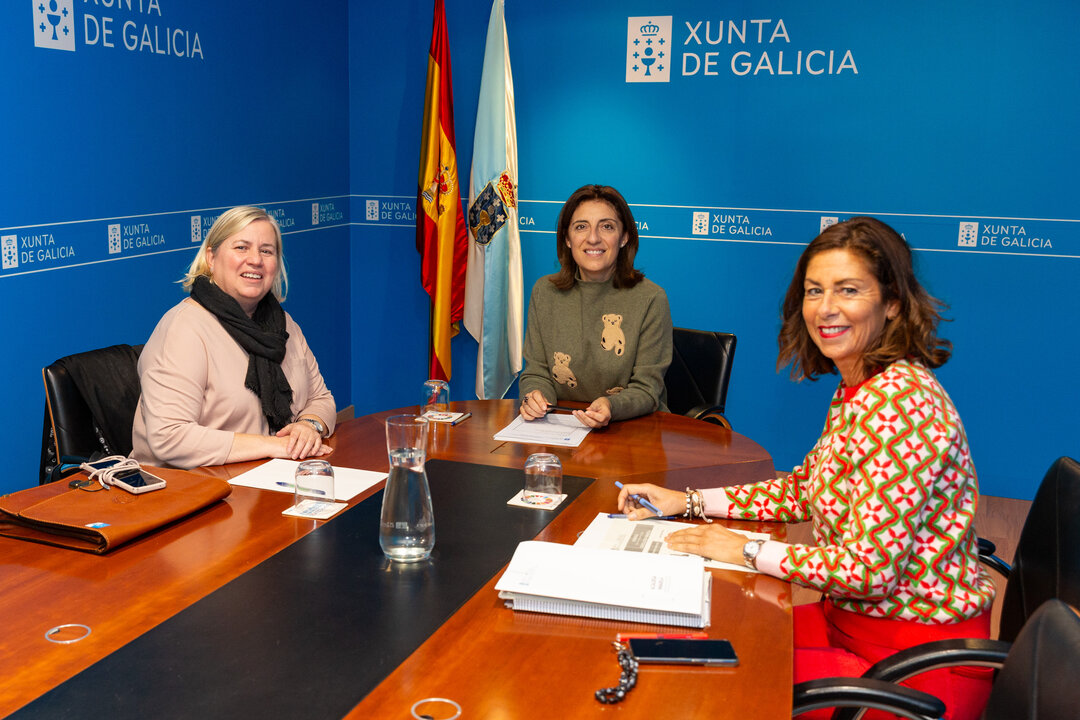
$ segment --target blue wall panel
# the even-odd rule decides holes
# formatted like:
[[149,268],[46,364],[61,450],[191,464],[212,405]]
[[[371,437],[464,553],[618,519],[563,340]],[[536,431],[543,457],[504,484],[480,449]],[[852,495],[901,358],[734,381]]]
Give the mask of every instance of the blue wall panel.
[[[167,0],[57,0],[58,38],[71,36],[70,50],[38,45],[46,2],[6,2],[0,10],[0,87],[5,109],[0,115],[0,236],[13,246],[0,271],[0,328],[8,349],[0,358],[0,377],[4,378],[6,427],[1,447],[9,465],[0,482],[0,492],[36,484],[43,402],[40,368],[64,355],[112,344],[145,342],[160,316],[184,296],[177,284],[210,222],[225,208],[238,204],[264,204],[281,220],[292,289],[285,306],[303,327],[333,393],[347,404],[351,396],[349,358],[336,350],[349,339],[348,122],[348,4],[343,0],[296,3],[279,0],[220,3]],[[313,221],[312,203],[324,208],[318,225]]]

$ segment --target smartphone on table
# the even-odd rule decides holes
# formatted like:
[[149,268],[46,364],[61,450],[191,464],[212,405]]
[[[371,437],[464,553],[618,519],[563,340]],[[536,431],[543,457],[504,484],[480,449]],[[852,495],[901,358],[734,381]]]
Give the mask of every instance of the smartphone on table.
[[694,664],[713,666],[738,666],[738,659],[729,641],[721,639],[649,639],[633,638],[629,640],[630,653],[641,663]]
[[131,468],[133,469],[121,471],[112,477],[112,484],[134,494],[139,494],[162,489],[166,487],[165,480],[141,468]]

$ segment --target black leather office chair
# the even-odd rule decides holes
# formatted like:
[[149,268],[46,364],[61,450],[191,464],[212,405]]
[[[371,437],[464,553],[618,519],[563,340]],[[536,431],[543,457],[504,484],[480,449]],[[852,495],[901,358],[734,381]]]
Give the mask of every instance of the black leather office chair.
[[730,424],[724,415],[727,391],[736,347],[736,336],[730,333],[674,328],[672,360],[665,377],[668,407],[671,412],[715,423],[730,428]]
[[1061,457],[1052,464],[1043,479],[1033,501],[1019,539],[1012,566],[1008,573],[1002,603],[999,638],[1005,640],[1014,639],[1032,612],[1050,598],[1058,598],[1076,607],[1080,607],[1080,463],[1070,457]]
[[[923,671],[947,667],[976,665],[1001,669],[996,676],[987,705],[982,715],[983,720],[1062,720],[1076,717],[1080,701],[1080,684],[1076,681],[1080,668],[1080,618],[1068,604],[1052,598],[1037,609],[1012,643],[998,640],[946,640],[928,643],[906,650],[879,663]],[[864,678],[832,678],[796,684],[793,716],[819,708],[837,707],[832,720],[860,717],[869,708],[881,709],[917,720],[943,717],[946,705],[933,696],[894,684],[894,679]]]
[[143,346],[115,345],[110,347],[63,357],[42,370],[46,394],[39,483],[60,479],[62,466],[68,462],[80,462],[94,455],[130,454],[132,447],[131,436],[134,416],[141,390],[137,368],[138,358]]

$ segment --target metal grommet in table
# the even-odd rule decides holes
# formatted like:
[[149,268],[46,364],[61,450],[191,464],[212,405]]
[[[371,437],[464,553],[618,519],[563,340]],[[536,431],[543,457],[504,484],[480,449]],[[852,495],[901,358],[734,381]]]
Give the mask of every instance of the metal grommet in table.
[[[432,697],[420,700],[413,704],[410,709],[412,717],[418,720],[455,720],[461,716],[462,710],[461,705],[452,700],[445,698]],[[441,715],[437,716],[429,714],[417,714],[417,708],[426,703],[431,703],[446,704],[452,706],[456,713],[452,715]]]
[[[89,636],[92,632],[90,627],[83,624],[73,623],[69,623],[53,627],[45,633],[45,638],[50,642],[58,644],[71,644],[82,640]],[[58,639],[53,636],[70,629],[80,629],[86,631],[76,637],[65,639]]]

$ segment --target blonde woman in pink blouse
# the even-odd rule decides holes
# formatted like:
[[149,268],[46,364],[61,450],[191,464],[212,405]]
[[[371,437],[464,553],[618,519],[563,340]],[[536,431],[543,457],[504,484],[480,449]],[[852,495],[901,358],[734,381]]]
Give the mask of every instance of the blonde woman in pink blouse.
[[280,230],[274,218],[258,207],[237,207],[223,213],[210,229],[183,282],[190,295],[162,317],[141,354],[138,366],[142,390],[133,428],[133,457],[148,464],[187,468],[274,457],[298,459],[327,455],[331,449],[322,442],[335,430],[336,406],[298,324],[280,307],[287,288]]

